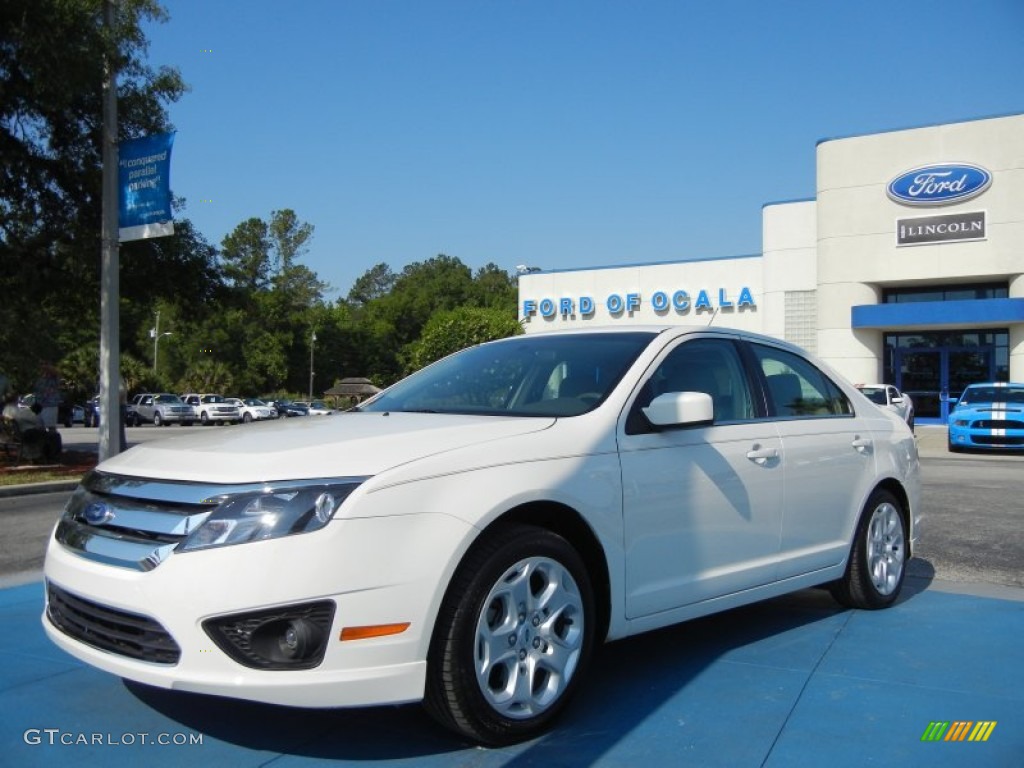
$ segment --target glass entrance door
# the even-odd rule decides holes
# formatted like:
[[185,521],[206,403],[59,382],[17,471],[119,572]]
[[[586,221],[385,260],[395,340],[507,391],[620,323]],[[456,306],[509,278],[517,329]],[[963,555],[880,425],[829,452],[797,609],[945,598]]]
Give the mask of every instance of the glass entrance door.
[[955,402],[968,384],[995,380],[995,347],[985,346],[967,348],[959,347],[941,347],[929,349],[897,348],[895,357],[896,373],[896,386],[910,395],[914,402],[916,417],[946,420],[948,416],[950,399]]
[[943,351],[939,349],[920,350],[908,349],[896,349],[896,387],[912,397],[916,418],[942,418],[942,393],[944,389],[943,376]]

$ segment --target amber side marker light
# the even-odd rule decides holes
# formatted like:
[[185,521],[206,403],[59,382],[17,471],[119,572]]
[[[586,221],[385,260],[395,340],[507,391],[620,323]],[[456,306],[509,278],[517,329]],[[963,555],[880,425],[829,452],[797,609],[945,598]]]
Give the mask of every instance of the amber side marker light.
[[342,629],[339,640],[343,641],[358,640],[399,634],[403,632],[410,626],[410,622],[400,623],[352,627],[346,627]]

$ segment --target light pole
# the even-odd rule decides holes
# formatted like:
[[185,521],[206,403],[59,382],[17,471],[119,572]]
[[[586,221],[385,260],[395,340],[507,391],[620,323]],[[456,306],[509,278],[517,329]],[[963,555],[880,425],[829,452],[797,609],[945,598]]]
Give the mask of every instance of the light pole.
[[172,332],[166,332],[160,333],[159,328],[160,312],[156,311],[156,318],[155,327],[150,329],[150,337],[153,338],[154,349],[153,356],[153,370],[155,374],[157,372],[158,354],[158,343],[162,337],[173,335]]
[[311,403],[313,399],[314,366],[314,348],[317,337],[314,329],[311,334],[310,351],[310,368],[309,391],[309,399]]

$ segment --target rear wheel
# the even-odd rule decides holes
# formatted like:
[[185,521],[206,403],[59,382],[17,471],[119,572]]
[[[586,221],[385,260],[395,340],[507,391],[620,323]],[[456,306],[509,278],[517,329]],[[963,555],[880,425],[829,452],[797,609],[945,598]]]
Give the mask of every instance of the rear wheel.
[[587,665],[593,646],[596,621],[592,586],[581,556],[562,536],[534,526],[502,526],[487,534],[467,555],[453,579],[440,612],[429,652],[425,707],[442,724],[473,740],[492,745],[513,743],[536,736],[557,717],[571,697]]
[[831,585],[831,591],[836,600],[846,606],[864,609],[876,609],[888,607],[898,598],[904,579],[906,562],[906,515],[900,503],[892,493],[878,488],[870,496],[859,521],[846,571],[843,577]]

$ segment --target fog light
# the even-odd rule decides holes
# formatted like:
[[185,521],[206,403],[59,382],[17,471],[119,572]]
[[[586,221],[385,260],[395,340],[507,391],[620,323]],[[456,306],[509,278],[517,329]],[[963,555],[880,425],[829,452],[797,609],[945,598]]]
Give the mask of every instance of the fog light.
[[235,661],[251,668],[270,670],[308,669],[319,665],[323,660],[336,606],[330,600],[290,606],[262,611],[214,618],[203,622],[203,629],[219,648]]
[[322,634],[317,626],[304,619],[297,620],[288,622],[279,642],[280,649],[285,656],[292,659],[302,659],[307,657],[311,649],[315,648]]

